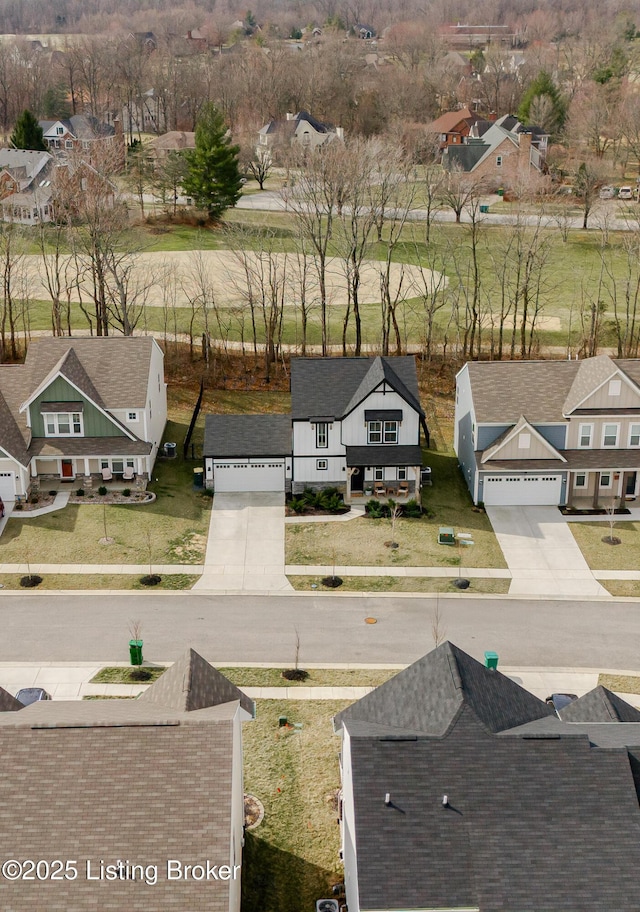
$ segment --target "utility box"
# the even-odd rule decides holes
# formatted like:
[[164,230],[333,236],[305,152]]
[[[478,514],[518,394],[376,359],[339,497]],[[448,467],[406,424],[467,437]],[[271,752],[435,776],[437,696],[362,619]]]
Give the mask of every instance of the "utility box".
[[492,651],[485,651],[484,655],[485,657],[485,667],[493,670],[497,670],[499,657],[497,653]]
[[439,544],[456,546],[456,540],[455,533],[453,527],[439,527],[438,542]]

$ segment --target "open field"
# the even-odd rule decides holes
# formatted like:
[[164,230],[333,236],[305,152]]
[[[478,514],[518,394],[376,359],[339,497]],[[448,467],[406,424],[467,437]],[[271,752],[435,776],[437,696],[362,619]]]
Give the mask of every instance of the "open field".
[[[338,855],[340,844],[337,804],[340,776],[338,758],[341,742],[332,732],[331,718],[349,703],[325,701],[262,701],[257,701],[257,719],[243,725],[245,791],[257,797],[264,805],[265,819],[255,830],[247,832],[243,858],[242,901],[243,912],[298,912],[315,909],[315,900],[331,895],[331,885],[342,880]],[[283,715],[302,726],[299,730],[278,728],[278,717]]]

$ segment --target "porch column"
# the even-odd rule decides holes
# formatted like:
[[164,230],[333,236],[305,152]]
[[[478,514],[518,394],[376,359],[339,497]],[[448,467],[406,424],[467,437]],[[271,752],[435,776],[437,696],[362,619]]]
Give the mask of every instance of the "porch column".
[[613,472],[615,481],[615,475],[618,474],[618,493],[617,491],[618,507],[619,509],[623,509],[625,501],[625,480],[626,474],[622,469],[617,472]]
[[85,457],[84,460],[84,475],[89,477],[90,473],[90,462],[89,458]]
[[599,501],[599,496],[600,482],[601,472],[594,472],[595,480],[595,485],[594,490],[593,501],[592,505],[593,509],[597,509]]
[[573,505],[573,501],[574,487],[575,477],[573,472],[569,469],[567,481],[566,505],[570,509]]

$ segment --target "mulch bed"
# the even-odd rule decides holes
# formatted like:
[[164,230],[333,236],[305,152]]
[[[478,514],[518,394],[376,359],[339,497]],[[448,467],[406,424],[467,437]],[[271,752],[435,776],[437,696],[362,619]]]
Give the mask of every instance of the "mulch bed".
[[[608,511],[604,508],[582,509],[572,509],[560,506],[558,508],[563,515],[568,516],[608,515]],[[630,510],[627,508],[618,508],[614,510],[614,515],[630,515]]]

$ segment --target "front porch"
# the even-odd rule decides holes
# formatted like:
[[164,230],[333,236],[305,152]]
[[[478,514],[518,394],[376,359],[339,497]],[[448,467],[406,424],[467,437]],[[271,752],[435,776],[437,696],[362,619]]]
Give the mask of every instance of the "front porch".
[[109,492],[117,492],[132,489],[139,491],[145,491],[149,480],[144,476],[137,476],[132,480],[125,480],[116,477],[106,482],[101,475],[93,474],[89,476],[78,476],[68,480],[52,475],[42,475],[31,479],[31,493],[55,491],[56,492],[74,491],[81,488],[88,491],[96,490],[103,485]]
[[608,511],[622,509],[630,503],[634,503],[638,496],[638,487],[640,479],[640,470],[607,469],[598,471],[570,470],[568,474],[566,502],[566,508],[578,510],[604,510]]
[[420,496],[420,490],[416,491],[415,482],[407,483],[408,490],[400,490],[400,483],[392,484],[394,483],[385,484],[377,488],[358,490],[352,490],[345,495],[345,503],[355,503],[364,505],[370,501],[378,501],[382,503],[388,503],[389,499],[399,504],[405,504],[414,499],[418,500]]

